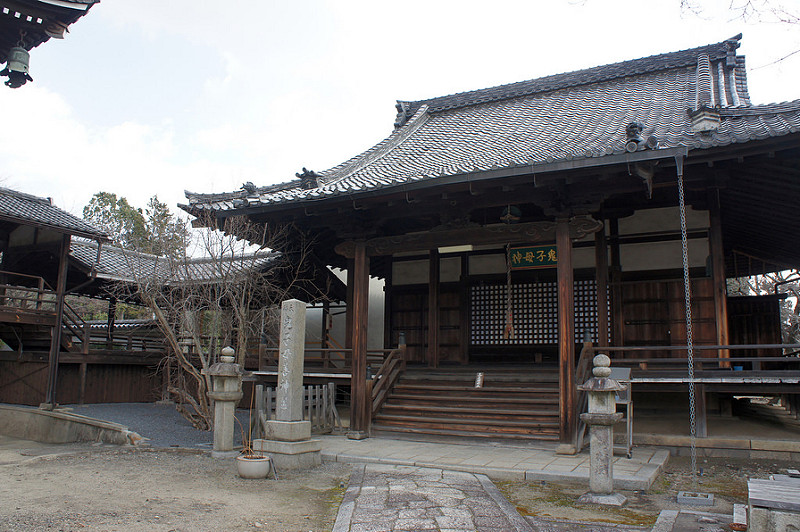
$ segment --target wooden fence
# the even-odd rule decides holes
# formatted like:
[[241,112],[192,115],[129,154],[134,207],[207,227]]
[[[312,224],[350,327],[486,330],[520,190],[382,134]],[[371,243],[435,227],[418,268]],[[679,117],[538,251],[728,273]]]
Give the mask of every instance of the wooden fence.
[[[303,387],[303,419],[311,422],[311,431],[318,433],[329,433],[336,429],[342,429],[342,424],[335,405],[336,393],[336,385],[332,382],[325,385],[309,385]],[[276,392],[275,387],[260,385],[255,385],[255,398],[256,420],[253,433],[255,438],[263,437],[266,430],[267,420],[275,420],[276,400]]]

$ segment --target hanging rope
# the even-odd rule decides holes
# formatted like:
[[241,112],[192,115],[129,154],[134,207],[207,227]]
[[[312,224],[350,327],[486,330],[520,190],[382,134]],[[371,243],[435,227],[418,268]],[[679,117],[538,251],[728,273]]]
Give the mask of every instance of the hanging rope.
[[686,217],[685,210],[685,200],[683,178],[683,157],[679,155],[676,159],[680,215],[682,251],[684,286],[687,348],[687,359],[689,386],[690,443],[690,447],[692,478],[693,485],[697,487],[696,429],[695,394],[693,351],[693,339],[691,305],[691,289],[689,273]]
[[503,333],[503,339],[515,339],[512,303],[512,296],[511,289],[512,291],[511,274],[511,263],[510,244],[506,244],[506,251],[507,266],[506,279],[506,321]]

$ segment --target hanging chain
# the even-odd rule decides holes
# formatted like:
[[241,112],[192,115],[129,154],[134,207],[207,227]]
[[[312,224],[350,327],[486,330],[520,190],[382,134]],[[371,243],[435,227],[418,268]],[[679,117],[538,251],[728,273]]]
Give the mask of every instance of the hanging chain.
[[696,428],[695,392],[694,377],[693,342],[691,303],[691,288],[689,272],[686,217],[685,210],[685,200],[683,178],[683,161],[681,160],[678,167],[678,186],[681,232],[683,270],[685,303],[687,356],[689,387],[690,446],[692,479],[693,485],[697,486]]
[[25,44],[24,39],[26,35],[26,31],[20,29],[20,38],[18,42],[17,41],[17,46],[20,47],[24,48]]

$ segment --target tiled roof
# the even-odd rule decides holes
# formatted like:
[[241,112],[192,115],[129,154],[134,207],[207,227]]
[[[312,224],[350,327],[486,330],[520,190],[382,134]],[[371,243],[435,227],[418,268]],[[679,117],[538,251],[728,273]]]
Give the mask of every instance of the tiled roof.
[[5,188],[0,188],[0,219],[50,229],[58,232],[93,239],[110,240],[107,234],[83,220],[53,205],[49,199],[39,197]]
[[[251,206],[317,201],[344,195],[348,196],[428,181],[434,186],[439,178],[506,168],[523,167],[533,172],[554,162],[599,159],[608,155],[625,153],[626,127],[631,121],[643,124],[643,137],[656,136],[659,149],[684,147],[691,151],[800,132],[800,101],[769,105],[751,106],[748,92],[743,57],[736,55],[740,35],[721,43],[507,85],[414,102],[399,102],[396,132],[373,148],[331,169],[318,173],[318,186],[307,190],[287,182],[269,191],[251,188],[225,194],[202,195],[186,192],[190,203],[181,207],[195,215],[204,210],[227,210]],[[688,111],[707,108],[720,114],[718,129],[710,132],[694,132]]]
[[708,56],[710,61],[728,61],[734,58],[740,35],[723,42],[686,50],[656,55],[638,59],[576,71],[564,73],[478,90],[460,93],[414,102],[398,102],[409,104],[404,106],[398,119],[398,123],[404,123],[423,105],[428,105],[429,112],[433,112],[501,100],[609,81],[616,79],[683,67],[693,67],[697,65],[698,57],[702,55]]
[[187,282],[214,282],[230,280],[242,272],[251,268],[261,269],[265,268],[279,258],[280,254],[276,252],[261,252],[223,259],[193,258],[184,260],[171,264],[168,258],[149,254],[126,250],[110,245],[102,245],[98,264],[97,259],[97,242],[76,239],[70,247],[70,255],[88,270],[97,265],[95,270],[98,278],[111,281],[133,282],[151,278],[161,282],[174,283]]
[[25,33],[22,39],[24,49],[30,50],[49,40],[52,36],[63,35],[63,31],[68,31],[67,27],[86,14],[93,5],[101,0],[18,0],[14,2],[4,2],[0,11],[0,64],[6,62],[9,49],[13,46],[17,46],[20,39],[19,30],[24,29]]

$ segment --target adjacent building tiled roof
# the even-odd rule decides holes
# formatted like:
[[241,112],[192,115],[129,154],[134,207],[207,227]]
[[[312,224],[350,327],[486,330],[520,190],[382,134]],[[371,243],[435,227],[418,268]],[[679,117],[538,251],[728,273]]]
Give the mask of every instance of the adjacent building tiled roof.
[[232,280],[239,274],[252,268],[259,270],[266,268],[277,260],[281,254],[276,252],[260,252],[222,259],[196,258],[184,259],[172,264],[167,257],[126,250],[110,245],[101,245],[99,261],[97,255],[98,244],[92,241],[74,240],[70,248],[70,256],[89,270],[93,268],[98,278],[111,281],[138,282],[149,279],[167,283],[186,282],[212,282]]
[[49,198],[43,198],[5,188],[0,187],[0,219],[22,224],[32,225],[62,233],[79,236],[91,239],[106,241],[110,239],[107,234],[83,220],[53,205]]
[[[394,188],[427,181],[433,186],[439,178],[523,166],[533,172],[549,164],[563,161],[590,160],[625,152],[626,126],[634,121],[642,124],[644,137],[655,136],[658,141],[657,149],[684,147],[690,151],[741,143],[800,132],[800,101],[754,106],[750,104],[743,57],[735,55],[741,35],[720,43],[491,88],[413,102],[399,102],[395,133],[376,146],[330,169],[316,174],[316,187],[303,187],[298,180],[266,188],[246,187],[236,192],[209,195],[186,192],[189,204],[180,206],[191,213],[320,200]],[[719,123],[713,131],[694,131],[690,111],[708,109],[719,116]]]

